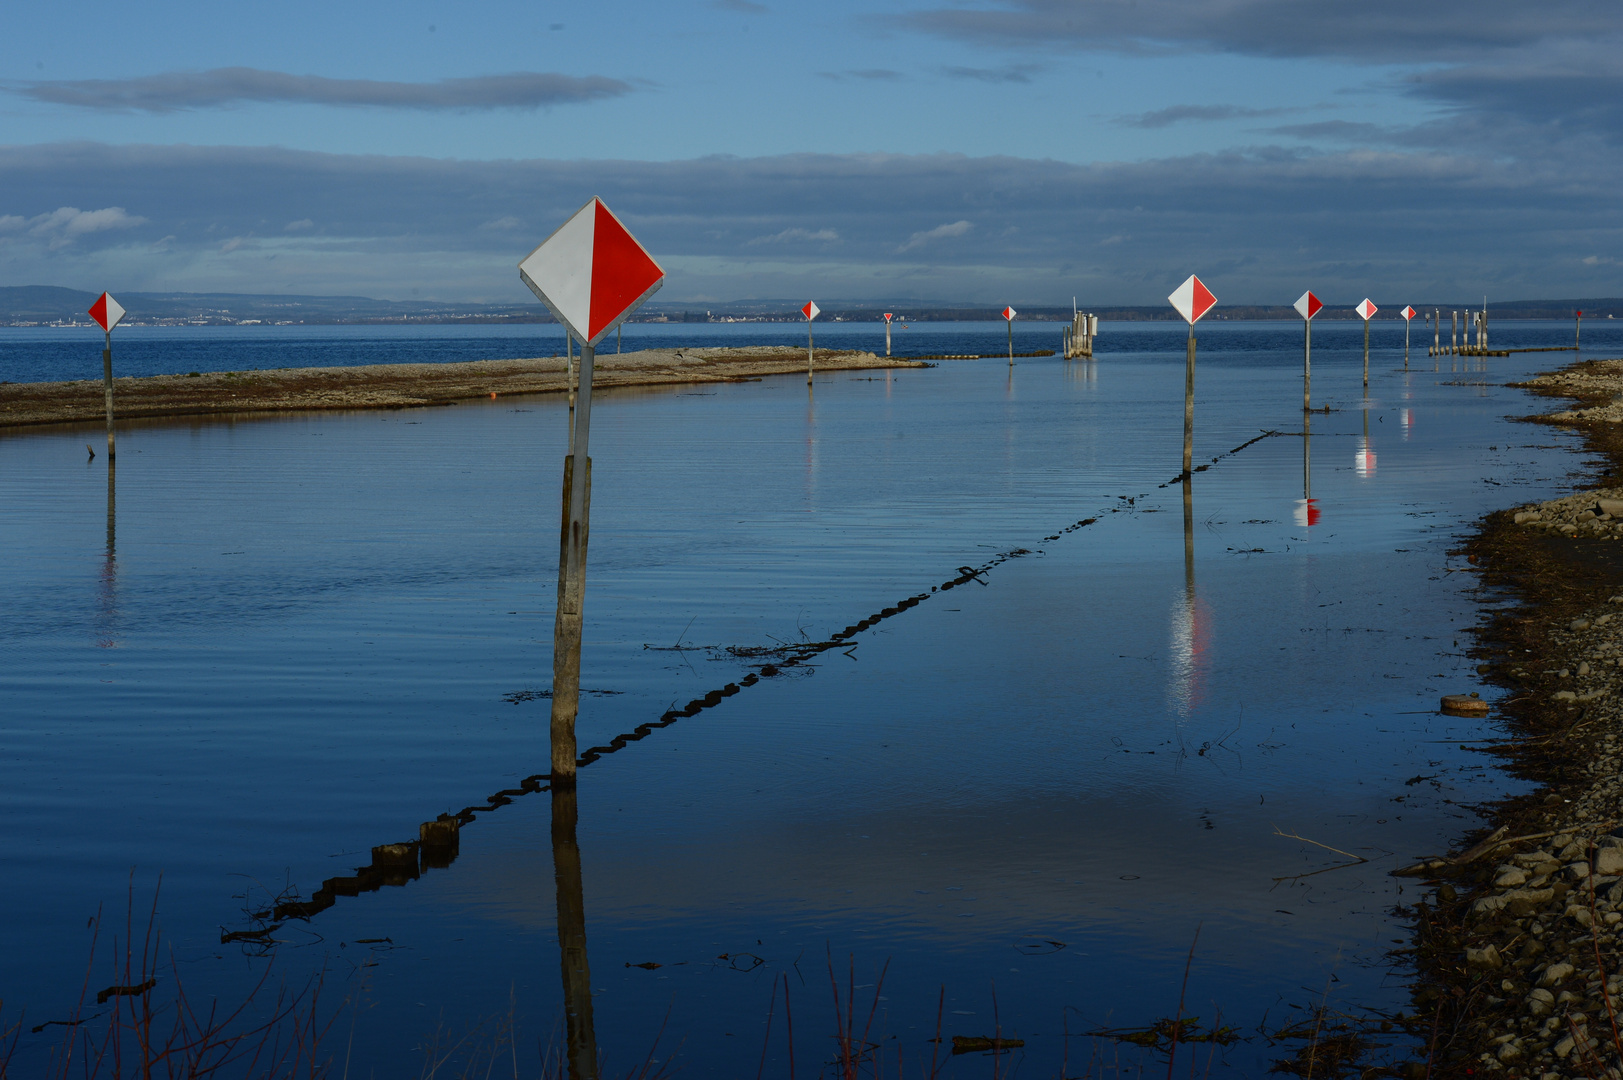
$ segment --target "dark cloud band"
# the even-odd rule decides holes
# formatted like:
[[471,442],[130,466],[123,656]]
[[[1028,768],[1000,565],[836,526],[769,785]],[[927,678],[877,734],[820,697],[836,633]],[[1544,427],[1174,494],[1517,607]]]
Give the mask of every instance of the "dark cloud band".
[[238,67],[196,72],[173,72],[134,78],[27,82],[9,86],[10,92],[40,102],[100,110],[162,113],[188,109],[214,108],[251,103],[284,103],[428,110],[534,109],[548,106],[584,103],[628,94],[633,88],[628,82],[603,76],[576,76],[553,73],[526,72],[416,83],[332,78]]

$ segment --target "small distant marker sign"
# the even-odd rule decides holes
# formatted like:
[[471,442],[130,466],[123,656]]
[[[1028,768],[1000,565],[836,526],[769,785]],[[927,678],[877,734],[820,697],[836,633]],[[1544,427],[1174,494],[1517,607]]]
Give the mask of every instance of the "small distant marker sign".
[[893,318],[893,313],[886,312],[888,313],[883,313],[883,316],[887,323],[891,322]]
[[1406,322],[1410,321],[1419,312],[1411,306],[1405,306],[1400,313],[1405,318]]
[[122,319],[126,313],[125,309],[115,300],[105,291],[93,304],[87,312],[105,331],[110,332]]
[[1360,316],[1366,321],[1370,320],[1379,309],[1366,297],[1355,309]]
[[518,265],[523,281],[578,340],[594,346],[664,284],[664,272],[601,200],[595,196]]
[[1012,306],[1004,308],[1001,313],[1004,318],[1011,321],[1017,314],[1016,310]]
[[1293,305],[1295,309],[1304,320],[1309,321],[1325,306],[1311,291],[1306,291]]
[[808,301],[800,310],[808,322],[814,320],[821,311],[814,301]]
[[1169,302],[1191,326],[1202,318],[1216,303],[1216,298],[1195,275],[1192,275],[1168,297]]

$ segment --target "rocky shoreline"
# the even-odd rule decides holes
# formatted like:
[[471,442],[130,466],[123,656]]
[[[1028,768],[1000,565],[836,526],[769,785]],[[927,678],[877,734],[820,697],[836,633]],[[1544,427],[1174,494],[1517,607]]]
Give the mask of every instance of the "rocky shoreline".
[[1577,399],[1577,405],[1533,420],[1577,429],[1601,460],[1595,488],[1547,502],[1525,505],[1490,514],[1464,551],[1490,594],[1515,601],[1477,629],[1478,674],[1507,692],[1494,705],[1501,737],[1487,747],[1509,773],[1529,783],[1530,790],[1487,809],[1490,828],[1456,856],[1423,860],[1396,873],[1424,878],[1433,891],[1415,907],[1417,976],[1410,1030],[1425,1040],[1426,1059],[1407,1068],[1409,1076],[1471,1076],[1488,1073],[1553,1080],[1623,1074],[1623,776],[1623,529],[1623,360],[1584,362],[1518,385],[1547,396]]
[[[569,387],[564,356],[544,358],[180,374],[114,379],[115,413],[119,420],[268,412],[425,407],[479,398],[542,393],[566,393]],[[807,365],[806,350],[790,346],[658,349],[597,356],[593,386],[597,389],[753,380],[770,375],[803,373]],[[95,379],[46,383],[0,383],[0,428],[104,421],[103,381]],[[929,367],[924,362],[879,356],[871,352],[818,349],[814,358],[817,371]]]

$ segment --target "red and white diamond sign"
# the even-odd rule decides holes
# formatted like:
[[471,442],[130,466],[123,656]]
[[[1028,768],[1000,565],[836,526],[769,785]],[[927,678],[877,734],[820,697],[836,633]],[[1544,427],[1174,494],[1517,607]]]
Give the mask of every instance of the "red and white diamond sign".
[[1405,318],[1406,322],[1411,320],[1418,312],[1411,306],[1405,306],[1400,313]]
[[594,197],[519,264],[521,279],[578,339],[594,346],[664,284],[664,272],[599,198]]
[[119,323],[126,313],[125,309],[115,300],[105,291],[93,304],[87,312],[105,331],[109,332]]
[[814,301],[808,301],[800,310],[808,322],[814,320],[821,310]]
[[1368,322],[1379,309],[1366,297],[1355,309],[1362,318]]
[[1001,313],[1005,319],[1011,321],[1018,314],[1011,306],[1005,308]]
[[1170,303],[1191,326],[1206,314],[1216,304],[1216,298],[1195,275],[1192,275],[1168,297]]
[[1311,291],[1307,291],[1292,305],[1304,320],[1309,321],[1322,309],[1323,304]]

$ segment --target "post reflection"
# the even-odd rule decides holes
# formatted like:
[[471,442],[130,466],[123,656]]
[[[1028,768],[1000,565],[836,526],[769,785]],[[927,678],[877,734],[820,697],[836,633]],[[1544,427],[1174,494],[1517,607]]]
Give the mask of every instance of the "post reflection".
[[1172,619],[1170,650],[1169,693],[1174,710],[1182,717],[1188,717],[1201,702],[1207,645],[1207,626],[1198,599],[1195,580],[1192,493],[1192,478],[1185,476],[1182,482],[1185,586],[1181,603],[1175,604]]
[[99,573],[97,646],[101,648],[112,648],[116,646],[115,627],[117,611],[116,520],[116,470],[113,460],[109,459],[107,473],[106,529],[104,562]]
[[808,382],[808,397],[806,419],[805,496],[807,508],[812,509],[815,503],[816,476],[818,469],[818,450],[814,388]]
[[1376,473],[1376,453],[1370,444],[1369,431],[1369,403],[1367,397],[1364,402],[1363,417],[1363,431],[1355,457],[1355,471],[1358,477],[1367,479]]
[[1310,527],[1316,525],[1319,519],[1319,510],[1311,491],[1311,415],[1304,412],[1303,445],[1303,497],[1298,502],[1294,516],[1295,524],[1300,527]]
[[557,897],[557,923],[566,1024],[566,1043],[570,1080],[595,1080],[599,1076],[587,951],[580,851],[577,839],[577,794],[575,785],[560,785],[551,788],[552,810],[551,832]]

